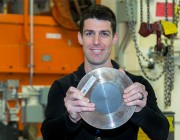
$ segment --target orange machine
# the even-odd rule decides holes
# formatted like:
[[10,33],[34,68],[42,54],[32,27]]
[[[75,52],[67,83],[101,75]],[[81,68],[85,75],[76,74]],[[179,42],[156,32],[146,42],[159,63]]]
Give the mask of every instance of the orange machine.
[[[19,80],[19,85],[18,92],[22,92],[22,86],[29,85],[33,86],[38,85],[51,85],[54,80],[66,75],[75,70],[76,70],[79,64],[82,63],[83,59],[82,49],[77,40],[77,36],[78,26],[73,20],[70,10],[71,8],[67,0],[49,0],[50,6],[50,12],[41,14],[35,14],[31,15],[30,10],[30,0],[23,0],[23,13],[19,14],[15,13],[9,13],[12,7],[11,3],[4,3],[3,8],[3,12],[0,13],[0,81],[5,81],[9,79],[15,79]],[[77,13],[81,14],[81,6],[77,7],[77,0],[74,0],[74,7],[76,7]],[[23,125],[20,122],[19,129],[22,129]],[[14,106],[15,103],[9,101],[11,106]],[[98,0],[95,2],[100,3],[100,0]]]
[[[21,80],[20,85],[25,85],[29,84],[29,77],[30,69],[33,68],[33,85],[47,85],[51,84],[54,79],[71,72],[77,68],[77,67],[83,60],[82,50],[80,46],[77,41],[77,30],[69,30],[62,27],[56,22],[52,16],[45,16],[37,15],[33,16],[33,42],[30,42],[30,17],[28,13],[28,6],[29,8],[28,0],[24,0],[24,14],[0,14],[0,76],[0,80],[13,79],[17,79]],[[33,62],[31,64],[31,57],[33,58]],[[31,53],[31,48],[34,50]]]
[[[71,72],[75,70],[79,64],[83,61],[82,49],[77,40],[77,32],[78,28],[77,24],[73,21],[72,16],[70,12],[71,7],[69,5],[68,1],[64,0],[49,0],[51,13],[45,14],[49,16],[44,16],[43,14],[33,15],[33,17],[29,14],[29,0],[24,0],[24,10],[23,14],[14,14],[8,13],[8,7],[12,8],[11,5],[4,9],[4,13],[0,13],[0,80],[14,79],[18,79],[21,81],[19,86],[31,84],[29,82],[30,76],[33,76],[32,83],[34,85],[50,85],[54,79],[58,78]],[[33,23],[32,24],[33,28],[31,30],[31,18],[33,18]],[[74,0],[74,2],[77,8],[77,0]],[[77,11],[81,11],[80,6],[77,9]],[[96,3],[100,3],[100,0],[96,0]],[[79,12],[76,13],[80,14]]]

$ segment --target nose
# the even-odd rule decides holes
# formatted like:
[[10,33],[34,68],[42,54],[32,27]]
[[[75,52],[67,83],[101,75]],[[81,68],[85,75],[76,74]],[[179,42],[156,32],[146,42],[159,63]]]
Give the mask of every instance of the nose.
[[94,43],[95,45],[99,44],[100,40],[100,37],[97,33],[94,37]]

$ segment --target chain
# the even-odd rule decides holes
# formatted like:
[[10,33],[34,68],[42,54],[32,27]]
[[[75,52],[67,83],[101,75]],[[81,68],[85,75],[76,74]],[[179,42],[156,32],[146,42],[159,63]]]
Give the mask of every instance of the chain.
[[[180,16],[180,0],[179,1],[176,8],[177,8],[177,11],[175,11],[175,1],[173,1],[174,5],[174,16],[173,14],[174,18],[174,22],[178,28],[178,24]],[[176,12],[177,12],[177,13],[176,14]]]
[[[159,75],[157,77],[153,78],[149,77],[146,72],[144,67],[143,66],[141,59],[141,57],[147,62],[149,62],[149,60],[145,58],[140,50],[138,45],[137,42],[136,32],[135,27],[136,23],[134,19],[133,12],[134,11],[132,2],[131,0],[130,4],[128,0],[126,0],[126,8],[128,15],[129,19],[130,19],[128,23],[129,29],[132,33],[132,37],[133,41],[135,44],[136,53],[141,70],[146,78],[152,81],[155,81],[162,77],[164,74],[164,95],[165,101],[164,99],[165,107],[167,107],[171,105],[171,91],[173,90],[174,84],[174,56],[174,50],[173,46],[174,42],[174,37],[175,36],[171,35],[170,44],[171,45],[166,47],[168,47],[167,55],[165,56],[164,57],[164,61],[155,62],[158,64],[164,62],[163,68]],[[165,14],[167,22],[168,20],[168,1],[166,0],[166,4],[165,2],[166,8],[165,7],[166,16]],[[129,13],[128,6],[130,6],[130,11]],[[143,15],[143,13],[140,14]]]
[[168,0],[165,0],[165,20],[168,21]]
[[172,45],[168,46],[168,52],[164,59],[164,67],[165,73],[164,80],[165,78],[164,83],[164,91],[165,97],[164,95],[165,102],[165,106],[166,108],[171,105],[171,93],[174,87],[174,72],[175,74],[174,65],[174,45],[173,47],[174,41],[174,37],[172,34],[171,38],[171,42],[170,44]]
[[141,24],[143,21],[143,0],[140,0],[140,14]]
[[177,14],[178,12],[177,19],[177,26],[180,18],[180,0],[179,0],[178,6],[178,10]]
[[[166,46],[168,47],[168,51],[166,56],[164,58],[164,103],[166,109],[168,107],[171,106],[171,93],[174,87],[174,71],[175,73],[174,66],[174,35],[171,35],[170,40],[170,45]],[[165,18],[167,22],[168,20],[168,0],[166,0],[165,5],[165,14],[166,12]],[[174,9],[175,7],[175,0],[173,0],[172,6],[173,12],[172,10],[173,16],[173,20],[171,20],[175,23],[176,22]]]
[[172,3],[172,9],[173,19],[173,23],[176,23],[176,19],[175,10],[175,0],[173,0]]
[[[150,5],[149,0],[147,0],[147,17],[148,29],[150,29]],[[140,14],[141,24],[143,21],[143,0],[140,0]]]
[[150,4],[149,0],[147,0],[147,18],[148,28],[150,31]]
[[[149,76],[148,75],[145,70],[145,66],[144,68],[141,60],[141,58],[145,61],[149,63],[151,63],[149,59],[147,59],[144,55],[143,57],[143,53],[140,51],[137,41],[135,26],[136,24],[134,19],[133,21],[134,16],[133,11],[133,6],[132,1],[131,1],[129,5],[128,1],[129,0],[126,0],[126,8],[128,15],[129,19],[132,19],[132,21],[129,20],[128,24],[129,28],[130,29],[132,33],[132,37],[133,41],[135,44],[136,53],[138,60],[138,62],[140,66],[141,70],[146,78],[152,81],[156,81],[162,77],[164,73],[164,70],[162,70],[158,76],[154,78],[152,78]],[[161,60],[159,61],[154,62],[157,64],[161,64],[163,61]],[[130,5],[131,9],[130,8],[130,12],[129,13],[128,6]]]

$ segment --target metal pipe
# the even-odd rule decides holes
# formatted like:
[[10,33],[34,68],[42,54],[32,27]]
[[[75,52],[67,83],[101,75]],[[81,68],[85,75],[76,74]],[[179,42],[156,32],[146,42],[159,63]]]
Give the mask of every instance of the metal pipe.
[[180,53],[180,51],[174,51],[174,53]]
[[34,19],[33,18],[34,14],[34,10],[33,3],[34,5],[34,0],[30,0],[30,85],[32,86],[33,77],[34,69],[34,56],[33,58],[34,54]]
[[[123,68],[125,67],[124,64],[124,55],[125,49],[126,49],[128,44],[130,40],[130,36],[131,37],[129,32],[127,31],[125,31],[125,33],[120,44],[118,43],[119,46],[117,46],[116,51],[116,57],[118,62],[120,63],[122,69]],[[125,26],[126,30],[129,30],[127,28],[127,24],[125,24],[126,28]]]
[[8,5],[8,1],[7,0],[3,0],[3,13],[6,14],[7,14],[8,10],[8,7],[7,9]]
[[28,21],[29,23],[28,18],[28,0],[24,0],[24,34],[27,41],[29,42],[29,38],[28,29]]

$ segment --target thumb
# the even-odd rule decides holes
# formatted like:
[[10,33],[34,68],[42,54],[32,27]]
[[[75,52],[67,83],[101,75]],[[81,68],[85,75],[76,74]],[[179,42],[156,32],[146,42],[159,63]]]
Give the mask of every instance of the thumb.
[[119,71],[125,74],[125,71],[121,68],[119,68]]

